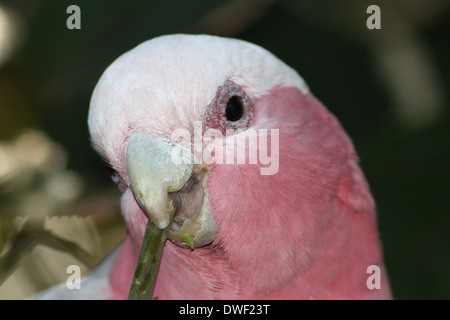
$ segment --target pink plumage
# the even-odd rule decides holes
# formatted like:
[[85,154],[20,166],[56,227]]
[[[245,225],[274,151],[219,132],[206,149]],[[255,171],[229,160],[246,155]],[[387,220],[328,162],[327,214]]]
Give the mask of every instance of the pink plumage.
[[[228,129],[242,129],[236,136],[248,134],[250,130],[267,129],[269,148],[279,162],[274,174],[262,175],[260,169],[268,165],[259,163],[230,164],[224,163],[196,164],[192,172],[204,170],[207,179],[204,185],[204,203],[208,202],[214,226],[212,240],[192,250],[180,247],[169,241],[165,245],[153,294],[160,299],[390,299],[391,295],[377,228],[375,206],[351,141],[333,115],[316,99],[298,74],[264,49],[243,41],[209,36],[173,35],[156,38],[141,45],[122,56],[109,67],[99,82],[92,98],[89,123],[94,146],[118,173],[123,185],[122,209],[128,228],[126,239],[107,269],[104,298],[125,299],[129,291],[149,213],[144,203],[149,195],[139,195],[132,187],[135,178],[129,176],[131,161],[126,153],[130,138],[138,131],[159,139],[169,139],[175,129],[181,128],[193,133],[195,120],[203,125],[203,131],[214,128],[223,133]],[[244,108],[242,120],[229,119],[224,108],[236,95]],[[368,287],[368,266],[379,266],[378,280],[381,288]],[[232,138],[223,139],[225,150],[235,142]],[[272,129],[277,129],[277,140],[271,140]],[[183,195],[182,202],[190,197],[188,193]],[[274,142],[278,148],[270,148]]]
[[[208,186],[218,228],[217,238],[210,246],[193,250],[180,249],[168,242],[165,249],[154,293],[161,299],[341,299],[390,298],[389,286],[383,265],[381,249],[376,226],[374,204],[350,140],[334,117],[310,94],[305,95],[295,88],[277,88],[256,102],[256,124],[260,118],[267,119],[280,130],[280,169],[276,175],[261,176],[257,166],[246,165],[242,166],[216,165],[210,174]],[[118,260],[114,274],[127,274],[128,280],[115,286],[115,298],[126,298],[137,259],[141,238],[133,239],[130,235],[122,252],[124,258]],[[368,265],[382,266],[381,290],[367,288],[366,281],[369,276],[366,272]],[[146,222],[142,212],[141,235]],[[133,210],[139,211],[138,207],[134,204]],[[127,261],[126,267],[122,261]]]

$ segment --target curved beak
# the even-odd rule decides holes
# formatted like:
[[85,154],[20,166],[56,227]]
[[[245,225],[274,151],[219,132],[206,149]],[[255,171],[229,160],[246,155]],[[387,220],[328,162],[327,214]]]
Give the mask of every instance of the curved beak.
[[126,162],[128,175],[132,192],[143,210],[159,229],[164,229],[168,227],[173,217],[175,211],[175,207],[169,199],[168,193],[178,191],[183,187],[190,177],[193,169],[193,160],[188,163],[174,163],[172,156],[175,146],[170,140],[157,137],[151,135],[143,132],[134,132],[128,141],[126,152]]

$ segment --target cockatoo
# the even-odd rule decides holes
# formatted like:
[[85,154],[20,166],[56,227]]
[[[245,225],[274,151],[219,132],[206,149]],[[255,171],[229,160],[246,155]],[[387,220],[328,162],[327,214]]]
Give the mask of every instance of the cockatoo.
[[[114,171],[113,177],[122,192],[121,207],[127,229],[124,242],[92,275],[82,282],[80,290],[58,289],[59,298],[127,299],[148,218],[160,229],[170,227],[155,283],[153,297],[160,299],[391,299],[391,294],[377,226],[375,205],[351,141],[337,120],[311,92],[299,74],[265,49],[245,41],[214,36],[177,34],[158,37],[142,43],[113,62],[102,75],[92,95],[88,121],[93,146]],[[45,293],[40,298],[53,298],[55,294]],[[171,217],[170,205],[177,210]]]

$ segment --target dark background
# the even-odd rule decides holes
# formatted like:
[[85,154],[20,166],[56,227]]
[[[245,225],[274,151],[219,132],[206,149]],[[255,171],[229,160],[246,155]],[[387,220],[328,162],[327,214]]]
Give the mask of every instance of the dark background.
[[[174,33],[206,33],[241,38],[265,47],[299,72],[314,93],[339,119],[353,140],[377,205],[380,232],[393,293],[395,299],[450,299],[450,151],[449,103],[450,73],[450,1],[393,0],[389,1],[278,0],[120,1],[65,1],[15,0],[0,2],[0,299],[22,298],[68,278],[64,271],[58,269],[58,259],[81,264],[85,271],[91,268],[121,240],[124,230],[119,211],[119,194],[102,162],[90,146],[86,120],[92,90],[106,67],[117,57],[142,42],[158,35]],[[366,7],[375,3],[381,8],[381,30],[368,30]],[[81,8],[81,30],[68,30],[66,8],[73,3]],[[52,226],[43,223],[48,216],[67,217]],[[91,230],[85,238],[80,230],[87,224]],[[86,245],[86,239],[95,239],[95,246]],[[76,228],[74,232],[67,231],[68,225]],[[74,217],[87,218],[81,222]]]

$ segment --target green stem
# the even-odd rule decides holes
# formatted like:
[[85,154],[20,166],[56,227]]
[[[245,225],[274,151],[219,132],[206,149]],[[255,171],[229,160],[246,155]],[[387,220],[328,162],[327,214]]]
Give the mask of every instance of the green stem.
[[146,229],[134,275],[128,298],[130,300],[147,300],[151,298],[156,277],[164,245],[167,238],[167,234],[170,228],[170,224],[166,229],[161,230],[154,225],[149,218]]

